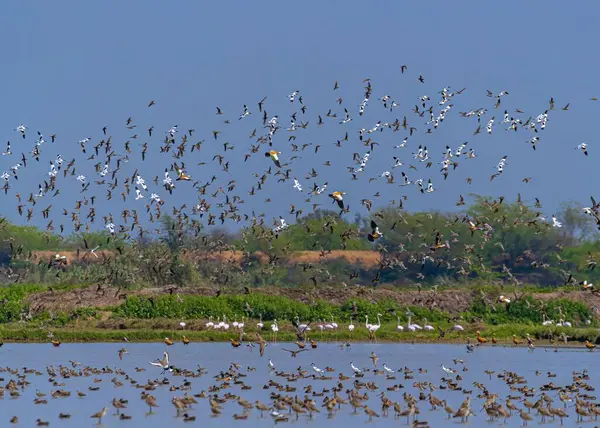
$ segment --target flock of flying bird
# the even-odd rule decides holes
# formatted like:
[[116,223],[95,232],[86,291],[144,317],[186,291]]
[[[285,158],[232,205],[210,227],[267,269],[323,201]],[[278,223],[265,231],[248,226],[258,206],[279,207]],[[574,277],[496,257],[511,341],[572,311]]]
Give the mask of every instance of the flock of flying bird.
[[[178,238],[191,231],[197,236],[204,233],[204,226],[224,226],[226,222],[245,225],[254,236],[270,243],[288,229],[291,220],[320,207],[327,207],[327,199],[339,209],[339,215],[358,211],[346,201],[350,193],[369,213],[376,202],[368,197],[355,195],[361,188],[339,178],[345,170],[350,180],[385,182],[372,197],[380,198],[387,184],[394,198],[391,203],[400,211],[408,199],[407,194],[395,200],[402,188],[412,187],[424,195],[435,193],[437,178],[447,180],[458,167],[465,168],[478,157],[474,142],[464,142],[456,147],[446,146],[440,157],[426,142],[427,134],[440,132],[448,120],[453,120],[454,104],[467,88],[455,90],[446,85],[436,95],[424,94],[415,100],[412,112],[388,121],[378,120],[366,127],[352,125],[367,120],[366,112],[373,109],[377,115],[393,116],[404,107],[404,103],[387,94],[372,98],[373,87],[370,79],[365,79],[361,102],[355,106],[348,105],[341,96],[338,81],[332,86],[336,106],[320,114],[312,113],[300,90],[293,90],[287,98],[293,111],[286,126],[279,114],[268,114],[268,98],[263,98],[254,106],[244,103],[238,114],[230,115],[217,105],[215,115],[223,123],[206,140],[198,138],[194,128],[182,131],[178,125],[159,131],[150,126],[143,132],[131,116],[123,124],[129,135],[121,142],[115,142],[106,125],[100,129],[101,137],[88,136],[78,141],[79,154],[64,152],[50,158],[45,155],[49,144],[61,149],[65,143],[58,134],[46,135],[23,124],[14,128],[18,141],[9,142],[0,157],[2,191],[6,197],[13,195],[18,216],[30,221],[39,215],[48,233],[83,232],[104,229],[112,235],[130,239],[160,233],[160,228],[151,229],[165,211],[174,217]],[[558,110],[552,97],[546,107],[530,115],[517,108],[513,113],[501,107],[510,93],[504,90],[497,92],[487,91],[489,107],[478,107],[459,112],[458,119],[473,122],[474,135],[498,132],[522,133],[535,150],[557,110],[568,111],[570,103]],[[277,181],[277,197],[265,197],[264,204],[273,203],[279,213],[270,224],[264,213],[244,212],[245,199],[268,191],[267,183]],[[380,153],[382,134],[389,134],[394,141],[394,156],[378,160],[390,166],[386,171],[370,174],[369,162]],[[434,230],[435,239],[422,235],[430,248],[416,262],[422,265],[435,260],[435,252],[449,248],[449,239]],[[47,165],[47,170],[34,189],[14,191],[32,164]],[[481,234],[486,242],[498,226],[483,218],[463,217],[472,234]],[[226,140],[229,128],[253,120],[247,146],[240,150],[243,142],[234,144]],[[319,136],[305,136],[307,130],[339,126],[340,137],[332,142],[311,142]],[[509,155],[490,161],[490,181],[499,178],[510,165]],[[378,242],[386,234],[373,219],[363,237],[372,242]],[[532,227],[562,227],[561,221],[553,215],[551,224],[540,214],[538,219],[526,223]],[[339,168],[334,187],[320,178],[321,168]],[[326,143],[341,151],[335,160],[322,159],[320,151]],[[73,184],[79,189],[72,206],[54,207],[54,197],[73,198]],[[593,204],[583,210],[600,225],[599,205],[592,198]],[[314,159],[307,174],[293,165],[310,154]],[[348,145],[352,146],[351,165],[343,167],[337,163]],[[290,193],[302,194],[302,205],[290,204],[289,211],[283,208]],[[188,199],[191,191],[197,193],[196,201],[175,205],[179,191]],[[210,161],[222,172],[206,177],[202,170]],[[348,239],[357,237],[356,232],[349,229],[340,234],[344,248]],[[85,242],[82,251],[96,257],[101,245],[90,249]],[[17,241],[10,244],[16,254],[28,253]],[[582,143],[572,148],[588,156],[588,144]],[[489,203],[490,210],[497,210],[504,198]],[[119,213],[112,210],[120,205],[112,199],[122,199],[124,207]],[[437,172],[419,177],[438,163]],[[58,254],[49,266],[64,263]],[[423,85],[426,79],[420,74],[414,84]],[[323,226],[333,231],[334,217]],[[211,159],[205,153],[221,147]],[[409,67],[403,65],[400,75],[407,76]],[[231,160],[237,153],[243,153],[243,159]],[[69,195],[61,194],[65,182]],[[457,206],[466,204],[461,194]],[[152,100],[147,108],[156,108]],[[234,175],[244,175],[238,182]]]
[[[454,148],[448,144],[440,155],[424,142],[427,134],[438,133],[453,115],[454,103],[466,89],[441,88],[436,97],[424,94],[416,100],[412,112],[388,121],[378,120],[366,127],[352,125],[366,120],[366,111],[374,109],[389,116],[403,108],[404,102],[384,93],[373,101],[371,80],[367,78],[360,103],[354,107],[344,103],[337,80],[333,85],[336,107],[320,114],[310,111],[300,90],[291,91],[287,100],[294,110],[286,127],[278,114],[269,114],[266,96],[254,106],[245,103],[233,117],[217,105],[215,115],[222,120],[222,128],[213,130],[207,141],[198,138],[194,128],[182,131],[178,125],[159,131],[150,126],[141,132],[132,117],[125,121],[125,129],[131,133],[123,142],[114,142],[107,126],[100,129],[101,138],[89,136],[78,141],[79,154],[65,152],[47,158],[48,146],[64,147],[59,134],[46,135],[23,124],[16,127],[17,141],[8,142],[1,156],[0,178],[4,197],[15,197],[17,215],[29,221],[40,215],[48,234],[106,229],[111,236],[133,238],[154,234],[151,227],[166,211],[174,216],[179,238],[189,230],[202,235],[204,226],[223,225],[227,222],[246,224],[253,235],[270,243],[289,228],[289,219],[330,203],[339,209],[339,216],[357,211],[346,199],[360,188],[338,179],[346,171],[349,180],[377,181],[385,183],[374,196],[358,197],[363,208],[369,212],[387,185],[395,199],[402,188],[416,187],[417,194],[428,195],[436,192],[436,179],[448,180],[458,167],[465,168],[478,157],[474,142],[464,142]],[[174,367],[166,350],[162,358],[149,363],[176,377],[138,382],[122,369],[78,367],[78,363],[47,368],[56,398],[69,396],[60,379],[93,375],[100,384],[102,376],[111,376],[115,388],[128,383],[142,390],[141,398],[152,413],[159,406],[151,391],[163,387],[186,393],[171,399],[177,415],[187,422],[196,420],[191,412],[198,399],[207,399],[212,416],[221,416],[225,402],[238,403],[242,412],[233,414],[234,419],[247,419],[252,408],[269,415],[278,423],[304,415],[311,417],[325,409],[331,418],[343,407],[363,411],[370,420],[392,412],[417,426],[429,425],[420,419],[422,403],[463,421],[482,410],[492,419],[508,420],[515,411],[526,425],[535,411],[543,420],[568,417],[567,404],[574,403],[577,419],[600,414],[600,408],[593,404],[588,372],[573,373],[572,384],[557,386],[551,380],[537,389],[526,386],[524,377],[506,370],[496,375],[510,387],[510,394],[503,402],[480,381],[473,384],[483,402],[482,408],[473,410],[470,391],[457,370],[442,366],[444,376],[439,384],[414,379],[427,370],[393,369],[384,363],[380,368],[376,354],[371,353],[373,368],[360,368],[351,361],[352,378],[340,373],[333,379],[334,368],[315,365],[291,371],[278,370],[269,359],[269,373],[284,380],[269,379],[262,389],[272,389],[271,404],[245,401],[241,396],[224,390],[240,387],[241,392],[253,388],[243,381],[255,368],[244,370],[236,362],[215,376],[215,384],[207,390],[191,396],[191,379],[206,374],[205,369],[191,370]],[[529,116],[519,109],[512,112],[501,107],[509,91],[487,92],[489,105],[459,112],[457,120],[473,121],[473,136],[497,132],[524,133],[524,139],[535,151],[557,110],[553,97],[545,108]],[[273,180],[278,187],[277,198],[265,197],[264,204],[274,202],[281,214],[268,221],[264,213],[244,212],[245,198],[259,196]],[[18,378],[10,380],[0,393],[18,397],[29,376],[42,374],[34,369],[0,369]],[[369,173],[373,157],[379,156],[382,134],[392,134],[395,155],[383,160],[389,167],[375,174]],[[225,139],[229,127],[254,120],[247,147],[240,151],[241,142],[233,144]],[[331,144],[343,154],[345,146],[352,145],[351,165],[339,167],[337,159],[323,159],[319,152],[324,144]],[[486,242],[498,226],[482,218],[462,217],[472,234],[480,234]],[[44,176],[32,190],[16,191],[32,164],[48,165]],[[308,129],[337,126],[341,136],[334,141],[317,144],[304,134]],[[418,264],[433,261],[435,252],[450,248],[447,239],[437,230]],[[456,411],[434,395],[437,389],[464,394],[466,398]],[[490,181],[500,178],[511,164],[508,154],[490,162]],[[418,396],[405,392],[401,401],[393,401],[386,395],[406,387],[394,381],[398,375],[411,382]],[[79,190],[72,206],[59,208],[59,216],[53,202],[67,183],[61,198],[72,197],[73,184]],[[387,234],[373,219],[363,238],[375,243]],[[303,387],[304,398],[298,397],[294,383],[301,380],[334,381],[319,390],[311,383]],[[319,177],[321,168],[340,168],[334,187]],[[302,206],[280,209],[290,192],[302,195]],[[300,172],[293,164],[309,154],[315,159],[308,172]],[[198,200],[177,205],[173,202],[182,188],[187,196],[192,188]],[[562,228],[562,222],[553,215],[551,224],[541,217],[527,225]],[[593,201],[584,211],[600,226],[600,205]],[[305,343],[298,340],[296,349],[283,349],[295,359],[299,353],[310,351]],[[222,174],[203,177],[203,167],[213,161]],[[123,420],[130,417],[119,412],[127,407],[126,400],[113,399],[112,405]],[[256,333],[256,341],[248,343],[250,350],[257,343],[262,357],[267,343]],[[379,393],[381,411],[375,410],[368,394]],[[242,151],[241,166],[232,171],[232,157]],[[110,211],[117,206],[112,199],[121,199],[126,206],[120,213]],[[27,254],[19,242],[10,242],[15,254]],[[101,246],[89,247],[85,241],[83,250],[94,257]],[[50,267],[66,263],[59,253],[49,262]],[[382,393],[375,379],[393,381]],[[204,156],[210,145],[221,149],[211,158]],[[100,421],[107,416],[108,406],[92,416]],[[46,404],[45,394],[37,391],[35,404]],[[587,143],[572,148],[588,157]],[[497,210],[504,198],[488,203],[491,211]],[[392,202],[401,211],[408,195]],[[354,236],[350,229],[341,235],[343,243]],[[565,406],[554,406],[553,392]],[[420,74],[414,84],[423,85],[426,79]],[[419,176],[438,164],[433,174]],[[456,365],[468,370],[463,361],[455,360]],[[128,351],[120,349],[118,358],[123,359]],[[329,228],[336,219],[329,219],[325,227]],[[462,194],[456,206],[465,204]],[[236,349],[242,341],[231,340]],[[246,174],[238,181],[233,174]],[[569,111],[569,103],[558,110]],[[200,155],[200,163],[189,160]],[[409,72],[403,65],[400,75]],[[38,418],[38,426],[48,424]],[[490,379],[495,372],[485,371]]]

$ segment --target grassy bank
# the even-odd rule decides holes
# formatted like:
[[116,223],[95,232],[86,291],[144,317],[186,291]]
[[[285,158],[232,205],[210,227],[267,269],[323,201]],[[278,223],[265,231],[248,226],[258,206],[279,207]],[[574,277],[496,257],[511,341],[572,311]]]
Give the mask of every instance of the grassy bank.
[[[160,294],[152,295],[144,294],[145,290],[131,291],[126,299],[113,299],[112,304],[106,304],[96,290],[72,285],[50,288],[34,284],[26,285],[20,284],[0,289],[0,336],[6,341],[47,342],[49,330],[64,342],[122,341],[125,336],[131,341],[160,341],[167,337],[179,340],[183,334],[195,341],[226,341],[239,336],[233,321],[245,321],[246,340],[253,339],[258,319],[264,320],[265,328],[259,332],[267,340],[271,339],[270,325],[277,320],[279,326],[278,341],[287,341],[296,339],[291,321],[297,318],[311,325],[310,337],[318,341],[368,341],[365,317],[374,324],[381,315],[381,327],[376,334],[379,341],[407,342],[464,342],[468,336],[474,341],[478,330],[487,338],[495,337],[501,341],[510,341],[513,335],[524,337],[528,334],[540,340],[556,338],[563,332],[573,341],[598,341],[600,334],[597,312],[587,299],[594,299],[597,295],[585,294],[582,299],[581,290],[564,289],[559,292],[532,288],[521,289],[519,296],[508,304],[497,302],[499,291],[508,294],[508,290],[499,290],[492,287],[465,287],[458,289],[441,289],[433,298],[431,292],[417,292],[413,290],[382,290],[382,297],[360,295],[344,289],[317,289],[309,297],[299,292],[293,297],[272,294],[258,289],[249,294],[237,294],[229,289],[219,297],[195,294],[193,289],[179,295]],[[462,311],[451,313],[424,301],[437,298],[460,300]],[[433,331],[400,332],[397,328],[398,322],[406,328],[409,314],[413,323],[434,325]],[[569,321],[574,328],[541,325],[544,318]],[[227,331],[205,328],[209,318],[214,322],[226,320],[230,327]],[[54,310],[42,305],[51,299],[61,302],[60,309]],[[320,326],[334,322],[340,326],[333,331],[320,331]],[[406,296],[410,294],[410,304],[403,304],[394,296]],[[347,301],[338,295],[335,300],[322,298],[333,294],[348,296]],[[464,331],[451,330],[455,324],[463,325]],[[350,321],[357,327],[352,333],[347,329]],[[180,327],[180,321],[186,321],[185,330]],[[419,304],[416,298],[424,297]]]
[[[212,330],[195,324],[187,324],[185,328],[181,328],[176,321],[164,319],[162,320],[113,320],[118,324],[118,328],[102,323],[100,329],[97,323],[88,322],[51,329],[52,333],[64,343],[71,342],[124,342],[126,337],[130,342],[159,342],[168,337],[175,341],[180,341],[183,335],[195,342],[227,342],[231,339],[238,340],[239,330],[231,328],[227,331]],[[502,344],[512,345],[513,335],[523,339],[528,334],[542,344],[557,340],[562,333],[566,334],[571,342],[583,342],[587,340],[600,344],[600,330],[593,328],[577,328],[534,326],[527,324],[509,324],[494,326],[469,326],[462,332],[449,331],[441,338],[438,331],[399,332],[393,323],[383,324],[377,333],[377,342],[420,343],[466,343],[467,338],[476,343],[476,332],[480,331],[482,336],[490,340],[493,336]],[[3,324],[0,328],[0,337],[7,342],[49,342],[48,330],[39,326],[16,324]],[[353,332],[348,331],[347,325],[340,325],[337,331],[326,331],[314,330],[307,333],[307,338],[320,342],[365,342],[369,340],[367,330],[362,326],[357,326]],[[253,325],[244,328],[244,341],[256,341],[256,331],[268,342],[274,340],[270,328],[258,329]],[[293,327],[288,324],[280,325],[276,340],[280,342],[287,342],[297,340]]]

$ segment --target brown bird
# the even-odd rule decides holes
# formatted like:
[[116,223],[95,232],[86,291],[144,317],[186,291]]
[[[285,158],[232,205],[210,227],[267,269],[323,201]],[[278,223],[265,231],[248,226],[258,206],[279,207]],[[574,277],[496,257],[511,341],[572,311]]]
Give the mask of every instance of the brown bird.
[[103,417],[105,417],[107,413],[108,407],[105,406],[102,410],[90,416],[90,418],[94,418],[98,419],[98,423],[100,426]]
[[307,351],[307,349],[292,350],[287,349],[283,348],[283,350],[290,353],[292,358],[296,358],[297,354],[304,351]]
[[260,344],[259,345],[259,350],[261,358],[264,354],[264,351],[266,346],[266,342],[259,333],[255,333],[256,339],[256,343]]

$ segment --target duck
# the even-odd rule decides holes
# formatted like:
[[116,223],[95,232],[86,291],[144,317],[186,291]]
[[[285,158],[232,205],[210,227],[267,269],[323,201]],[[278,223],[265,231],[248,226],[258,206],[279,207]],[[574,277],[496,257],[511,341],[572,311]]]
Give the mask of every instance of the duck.
[[265,153],[265,157],[270,157],[277,168],[281,168],[281,164],[279,159],[279,155],[282,153],[275,150],[271,150]]
[[346,192],[335,191],[328,195],[328,196],[333,199],[333,201],[337,203],[339,207],[339,208],[343,210],[344,208],[343,196],[346,195]]
[[371,230],[371,234],[370,232],[367,236],[368,241],[373,242],[383,237],[383,235],[380,231],[378,225],[372,220],[371,220],[370,224]]

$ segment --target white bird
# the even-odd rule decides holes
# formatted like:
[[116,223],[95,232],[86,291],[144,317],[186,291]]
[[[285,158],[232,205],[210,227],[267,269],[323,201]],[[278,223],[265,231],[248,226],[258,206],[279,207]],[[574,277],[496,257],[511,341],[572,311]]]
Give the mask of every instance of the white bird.
[[[428,179],[428,183],[427,187],[424,191],[424,193],[432,193],[434,190],[432,182],[430,177],[429,181]],[[421,189],[422,191],[424,190],[422,189]]]
[[240,120],[246,117],[251,114],[248,109],[247,107],[248,106],[244,104],[243,107],[243,112],[240,116],[238,120]]
[[94,252],[100,248],[100,245],[97,245],[97,246],[89,250],[89,252],[97,258],[99,258],[98,255]]
[[147,185],[145,184],[145,180],[138,174],[136,178],[136,184],[141,187],[145,190],[147,190]]
[[343,124],[350,122],[351,120],[352,122],[352,118],[351,118],[349,113],[347,109],[346,108],[344,109],[345,113],[345,119],[338,123]]
[[587,147],[587,143],[580,143],[576,148],[576,150],[580,150],[581,151],[587,156],[588,154]]
[[302,192],[302,187],[297,178],[294,178],[294,184],[293,188],[298,190],[298,191]]
[[310,331],[310,328],[307,324],[303,323],[300,322],[299,316],[296,316],[295,319],[297,321],[298,329],[301,331]]
[[333,314],[331,317],[332,319],[331,326],[335,329],[339,328],[338,327],[338,325],[334,320]]
[[502,157],[502,158],[499,162],[496,167],[498,173],[502,173],[503,171],[504,166],[506,165],[507,155],[506,155]]
[[111,222],[110,222],[108,223],[107,223],[105,227],[106,227],[111,235],[114,235],[115,233],[115,224]]
[[423,325],[424,330],[429,331],[433,331],[434,329],[435,328],[431,325],[427,323],[427,319],[425,317],[424,319],[424,327]]
[[487,133],[491,135],[495,118],[494,116],[488,123],[486,129]]
[[544,326],[548,326],[554,324],[553,320],[550,320],[546,319],[546,315],[542,313],[543,319],[542,325]]
[[260,330],[262,330],[264,326],[263,322],[262,321],[262,314],[260,314],[259,317],[259,321],[256,325],[256,327]]
[[25,125],[21,124],[15,129],[15,130],[21,134],[23,139],[24,138],[26,137],[26,131],[27,127]]
[[5,152],[2,152],[3,157],[5,155],[10,155],[12,154],[11,149],[11,145],[9,140],[7,143],[7,148]]
[[560,228],[562,227],[562,223],[558,221],[556,217],[553,214],[551,218],[552,220],[553,224],[553,227]]
[[459,157],[461,156],[463,151],[467,145],[469,143],[467,142],[463,143],[457,148],[457,149],[454,154],[454,156]]
[[423,179],[419,179],[415,181],[414,184],[418,186],[420,192],[423,193]]
[[362,374],[362,370],[360,369],[351,362],[350,365],[352,369],[354,372],[354,373],[358,374]]
[[319,374],[323,374],[325,372],[314,364],[314,363],[315,362],[311,363],[312,370]]
[[281,413],[277,412],[274,408],[270,408],[270,414],[273,418],[277,418],[283,416]]
[[400,317],[397,317],[397,330],[400,331],[404,331],[404,327],[400,324]]
[[279,330],[277,322],[276,318],[275,320],[274,318],[273,322],[270,327],[271,328],[273,341],[277,340],[276,339],[277,334]]
[[402,142],[402,143],[394,147],[395,148],[404,148],[406,146],[408,139],[408,137],[405,137]]
[[503,295],[500,295],[498,299],[498,302],[503,303],[510,303],[511,301],[511,299]]
[[348,329],[350,332],[354,331],[355,327],[352,321],[352,317],[350,317],[350,324],[348,325]]
[[376,341],[376,336],[375,338],[376,333],[379,329],[381,327],[381,323],[380,318],[382,316],[381,314],[377,314],[378,324],[368,324],[368,318],[366,315],[366,326],[369,331],[369,335]]
[[527,141],[532,145],[533,150],[536,150],[536,144],[539,140],[539,136],[536,136]]
[[455,324],[452,328],[453,331],[464,331],[464,327],[458,324]]
[[160,374],[164,374],[167,371],[172,371],[172,367],[169,364],[169,357],[168,352],[165,351],[163,355],[163,359],[158,359],[154,362],[150,362],[151,365],[159,367],[163,369],[162,373]]
[[372,326],[373,325],[368,322],[368,315],[365,315],[365,328],[370,331]]
[[456,371],[452,369],[448,368],[447,368],[442,364],[441,363],[441,367],[444,372],[449,375],[456,373]]
[[178,125],[176,124],[167,131],[167,132],[171,138],[174,138],[174,136],[177,131]]
[[292,92],[289,96],[289,101],[293,103],[295,99],[295,97],[299,94],[299,90],[296,90]]
[[407,327],[409,331],[414,332],[417,330],[421,330],[422,328],[421,326],[417,324],[413,324],[411,321],[412,317],[412,314],[409,310],[407,313],[408,320]]
[[289,225],[286,223],[285,219],[280,216],[279,219],[279,224],[275,223],[278,225],[272,229],[274,233],[276,238],[277,238],[279,233],[284,230],[288,229]]
[[391,369],[384,363],[382,367],[383,367],[383,368],[386,372],[391,374],[395,373],[395,371]]
[[403,180],[403,184],[402,182],[401,186],[407,186],[413,183],[410,181],[404,171],[401,172],[401,173]]
[[212,317],[209,317],[209,321],[205,324],[205,328],[210,329],[214,327],[214,323],[212,321]]
[[271,359],[269,359],[268,364],[268,366],[270,370],[274,370],[275,369],[275,365],[273,363]]

